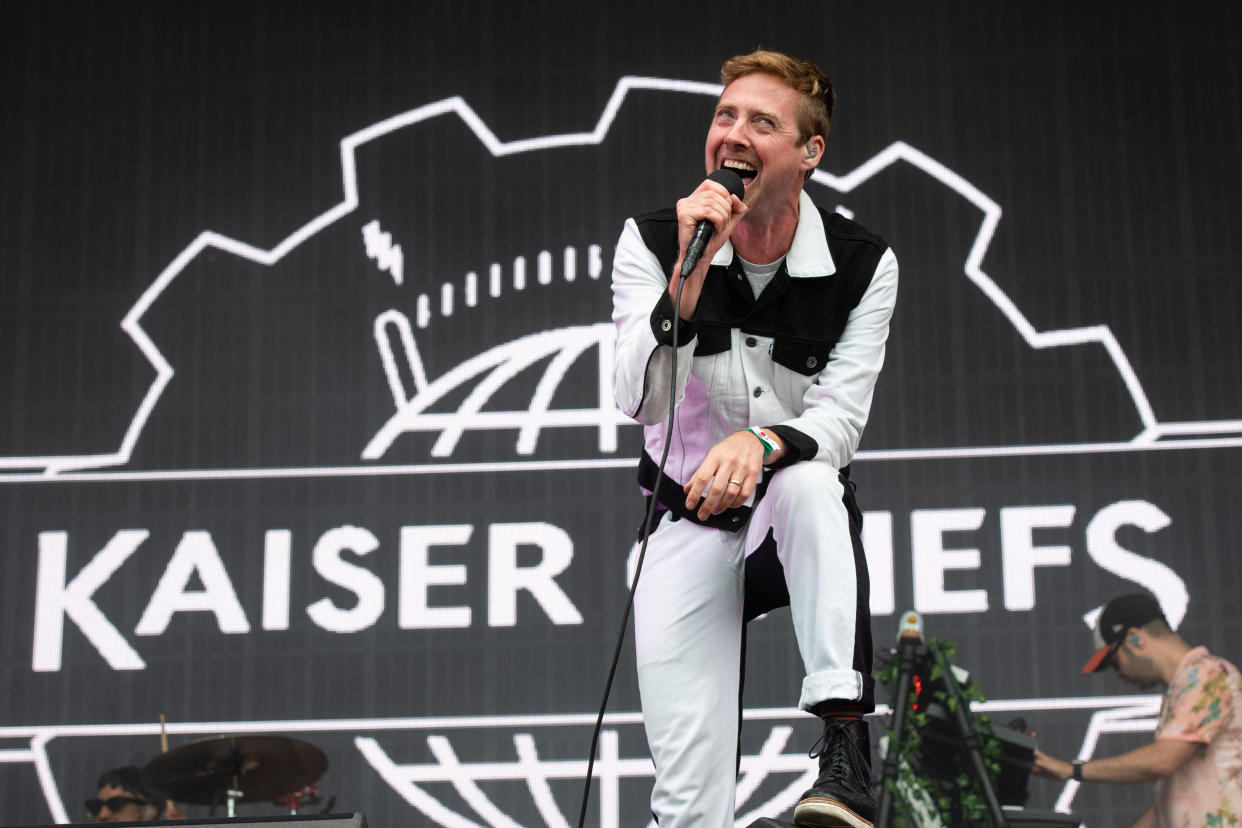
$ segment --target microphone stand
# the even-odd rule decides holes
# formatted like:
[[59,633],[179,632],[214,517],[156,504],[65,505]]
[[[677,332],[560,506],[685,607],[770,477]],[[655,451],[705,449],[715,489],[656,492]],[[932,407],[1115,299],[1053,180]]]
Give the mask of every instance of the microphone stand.
[[958,729],[985,800],[995,828],[1007,828],[1008,821],[999,801],[982,755],[980,733],[969,706],[969,702],[952,672],[952,667],[938,646],[934,644],[930,649],[934,659],[944,673],[946,684],[956,703],[952,705]]
[[913,634],[899,637],[897,654],[898,662],[897,692],[893,710],[893,719],[891,733],[885,754],[881,777],[881,796],[876,824],[877,828],[890,828],[892,815],[892,791],[886,781],[896,777],[905,729],[905,721],[909,706],[909,693],[915,666],[926,657],[926,651],[920,636]]

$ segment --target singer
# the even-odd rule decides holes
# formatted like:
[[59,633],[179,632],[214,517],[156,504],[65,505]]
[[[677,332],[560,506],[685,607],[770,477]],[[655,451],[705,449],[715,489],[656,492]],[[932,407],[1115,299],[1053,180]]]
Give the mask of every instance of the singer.
[[[818,208],[802,188],[823,157],[835,95],[827,76],[812,63],[779,53],[760,51],[727,60],[704,152],[707,179],[675,206],[627,220],[616,250],[612,282],[617,343],[615,393],[619,406],[646,428],[637,480],[648,497],[655,487],[668,419],[673,331],[678,330],[676,414],[652,532],[634,603],[639,690],[656,776],[651,803],[661,828],[733,826],[744,623],[758,614],[788,603],[805,669],[799,705],[824,720],[817,781],[796,806],[795,823],[816,826],[871,826],[874,819],[866,714],[874,707],[868,578],[849,464],[867,421],[896,297],[898,270],[894,254],[880,238],[842,216]],[[713,230],[674,307],[688,245],[703,221]],[[742,181],[741,198],[717,180],[720,170],[732,170]]]

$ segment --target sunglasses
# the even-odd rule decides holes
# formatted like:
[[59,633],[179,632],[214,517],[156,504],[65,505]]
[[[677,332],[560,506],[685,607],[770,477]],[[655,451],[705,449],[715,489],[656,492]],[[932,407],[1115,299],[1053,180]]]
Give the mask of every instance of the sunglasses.
[[138,805],[150,804],[145,800],[119,795],[104,799],[93,798],[85,801],[85,808],[88,815],[95,818],[105,806],[113,813],[117,813],[126,806],[131,804]]

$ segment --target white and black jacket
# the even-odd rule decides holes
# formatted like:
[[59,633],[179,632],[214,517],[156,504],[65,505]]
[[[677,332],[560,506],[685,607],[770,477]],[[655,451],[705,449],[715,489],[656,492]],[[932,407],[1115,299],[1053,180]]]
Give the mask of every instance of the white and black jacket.
[[770,427],[786,444],[786,455],[774,468],[798,461],[824,462],[839,470],[847,468],[867,422],[875,385],[882,363],[899,280],[896,257],[883,240],[843,216],[818,209],[805,192],[800,195],[799,219],[792,244],[778,273],[756,299],[728,241],[713,258],[693,321],[680,321],[668,296],[669,277],[678,255],[676,212],[666,209],[627,220],[616,250],[613,273],[613,318],[617,331],[614,394],[620,409],[646,427],[640,483],[650,492],[657,460],[662,454],[668,406],[673,324],[678,324],[678,412],[665,473],[677,486],[660,497],[670,508],[677,508],[682,485],[692,476],[711,447],[733,432],[752,425]]

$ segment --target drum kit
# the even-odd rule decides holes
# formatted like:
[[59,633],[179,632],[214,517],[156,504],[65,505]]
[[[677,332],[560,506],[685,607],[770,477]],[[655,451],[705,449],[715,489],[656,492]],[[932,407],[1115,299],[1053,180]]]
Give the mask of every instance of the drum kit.
[[235,806],[240,803],[271,802],[287,806],[295,815],[300,805],[318,802],[316,782],[327,769],[328,760],[320,749],[306,742],[284,736],[266,735],[227,735],[193,741],[162,753],[143,767],[143,780],[150,790],[173,802],[218,807],[226,804],[228,817],[235,817]]

